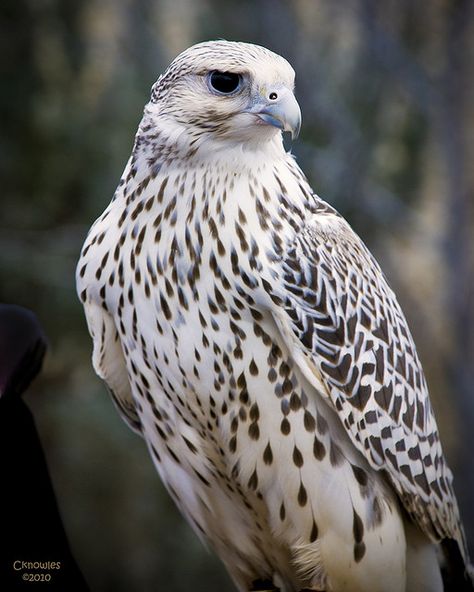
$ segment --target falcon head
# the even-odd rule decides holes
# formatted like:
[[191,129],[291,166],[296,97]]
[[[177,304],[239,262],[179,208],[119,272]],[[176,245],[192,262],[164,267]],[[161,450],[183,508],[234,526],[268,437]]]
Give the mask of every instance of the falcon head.
[[148,124],[160,131],[166,130],[175,138],[185,136],[191,145],[213,142],[221,147],[225,144],[260,144],[281,136],[280,131],[289,131],[294,138],[300,130],[301,112],[294,95],[294,70],[284,58],[260,46],[245,43],[220,40],[196,44],[177,56],[153,87],[151,100],[146,109]]

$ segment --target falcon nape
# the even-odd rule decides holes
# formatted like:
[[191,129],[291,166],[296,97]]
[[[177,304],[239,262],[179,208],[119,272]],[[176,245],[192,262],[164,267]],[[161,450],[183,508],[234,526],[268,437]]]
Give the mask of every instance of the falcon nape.
[[96,372],[104,379],[122,416],[145,440],[162,481],[187,520],[220,557],[240,591],[274,588],[283,592],[322,590],[329,592],[442,592],[441,561],[450,575],[452,590],[470,589],[469,562],[450,471],[444,458],[423,372],[404,316],[376,261],[342,216],[314,193],[292,156],[284,151],[281,131],[298,134],[301,113],[293,93],[294,71],[285,59],[257,45],[217,40],[196,45],[179,55],[154,85],[129,160],[111,204],[91,228],[78,263],[77,286],[94,343],[93,362]]

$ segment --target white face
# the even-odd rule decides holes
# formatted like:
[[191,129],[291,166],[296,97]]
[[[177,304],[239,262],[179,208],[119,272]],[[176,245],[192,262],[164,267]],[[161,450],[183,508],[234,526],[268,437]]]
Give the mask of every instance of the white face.
[[154,85],[150,107],[157,116],[184,127],[191,137],[242,142],[251,141],[266,141],[282,130],[290,131],[294,134],[298,132],[300,121],[300,110],[293,93],[295,72],[285,59],[260,46],[236,42],[216,41],[195,45],[178,56]]

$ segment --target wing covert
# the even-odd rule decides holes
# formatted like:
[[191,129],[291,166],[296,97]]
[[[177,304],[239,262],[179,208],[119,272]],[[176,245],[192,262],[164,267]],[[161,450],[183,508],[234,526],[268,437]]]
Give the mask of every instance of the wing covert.
[[363,243],[336,211],[322,201],[317,210],[296,234],[279,263],[280,284],[275,293],[283,304],[274,310],[274,316],[284,335],[290,338],[297,362],[322,395],[328,398],[339,416],[354,444],[374,468],[385,471],[407,510],[423,530],[434,540],[446,537],[457,539],[461,547],[462,536],[457,506],[452,487],[452,475],[445,462],[422,368],[403,313],[379,266]]

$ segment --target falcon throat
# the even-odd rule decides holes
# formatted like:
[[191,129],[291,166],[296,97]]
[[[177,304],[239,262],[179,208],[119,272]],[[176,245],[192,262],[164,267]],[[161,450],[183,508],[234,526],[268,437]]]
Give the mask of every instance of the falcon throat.
[[[329,592],[435,592],[444,590],[436,547],[451,540],[462,564],[469,564],[450,472],[443,455],[423,373],[406,320],[376,261],[349,225],[332,207],[315,195],[293,157],[283,149],[282,130],[297,135],[302,117],[294,93],[294,71],[285,59],[260,46],[216,40],[195,45],[178,56],[156,82],[138,130],[132,152],[112,201],[90,230],[77,267],[77,286],[93,341],[93,364],[126,422],[143,437],[165,486],[187,520],[223,561],[238,590],[323,590]],[[458,579],[470,586],[463,572]]]

